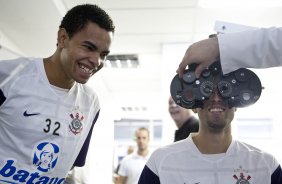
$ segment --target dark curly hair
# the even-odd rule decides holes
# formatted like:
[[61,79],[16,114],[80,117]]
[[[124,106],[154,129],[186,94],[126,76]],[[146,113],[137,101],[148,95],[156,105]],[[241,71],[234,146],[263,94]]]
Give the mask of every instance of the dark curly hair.
[[114,32],[115,31],[115,27],[111,18],[105,11],[98,6],[96,5],[88,4],[84,4],[82,5],[78,5],[69,10],[63,18],[59,27],[60,28],[64,28],[68,34],[70,38],[76,33],[83,29],[89,22],[91,22],[95,23],[105,30],[110,32]]

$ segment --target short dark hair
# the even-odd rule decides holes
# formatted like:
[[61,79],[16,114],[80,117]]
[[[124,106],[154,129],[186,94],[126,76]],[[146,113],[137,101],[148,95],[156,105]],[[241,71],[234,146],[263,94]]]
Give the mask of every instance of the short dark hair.
[[89,22],[91,22],[95,23],[107,31],[112,32],[114,33],[115,29],[115,27],[111,18],[105,11],[98,6],[97,5],[87,4],[81,4],[83,5],[78,5],[69,10],[63,18],[59,27],[60,28],[64,28],[68,34],[70,38],[76,33],[83,29]]

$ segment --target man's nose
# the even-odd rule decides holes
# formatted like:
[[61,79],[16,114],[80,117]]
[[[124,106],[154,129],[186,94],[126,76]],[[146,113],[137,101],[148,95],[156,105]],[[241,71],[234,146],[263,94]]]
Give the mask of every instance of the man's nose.
[[211,100],[216,101],[222,101],[222,95],[221,97],[220,93],[217,88],[215,88],[212,93],[210,97]]
[[93,66],[97,67],[101,64],[102,60],[100,57],[100,53],[98,52],[92,52],[89,58],[89,60]]

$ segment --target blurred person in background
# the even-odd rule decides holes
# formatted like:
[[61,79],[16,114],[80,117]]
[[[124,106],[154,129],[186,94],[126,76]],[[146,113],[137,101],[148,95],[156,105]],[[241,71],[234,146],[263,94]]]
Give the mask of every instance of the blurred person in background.
[[150,137],[150,133],[148,129],[144,127],[140,127],[142,128],[137,129],[135,133],[135,139],[137,146],[137,150],[128,155],[124,157],[120,163],[120,165],[118,171],[118,176],[116,184],[137,184],[141,173],[146,163],[150,156],[149,145]]
[[199,123],[198,119],[195,118],[194,115],[193,111],[191,109],[187,109],[183,108],[175,103],[171,96],[170,96],[168,101],[169,105],[168,111],[169,111],[171,117],[174,121],[178,129],[175,131],[174,142],[187,138],[191,132],[198,132],[199,127]]
[[[120,165],[120,162],[119,162],[115,170],[114,169],[113,178],[114,183],[116,183],[118,178],[118,173]],[[129,145],[127,148],[127,155],[128,155],[134,152],[134,146],[133,145]]]

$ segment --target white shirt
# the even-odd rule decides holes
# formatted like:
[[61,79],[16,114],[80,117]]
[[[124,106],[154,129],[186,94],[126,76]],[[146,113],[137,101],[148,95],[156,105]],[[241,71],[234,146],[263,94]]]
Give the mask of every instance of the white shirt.
[[[85,141],[96,115],[100,108],[97,96],[88,86],[77,83],[69,90],[59,94],[57,90],[52,88],[46,76],[42,59],[37,59],[34,61],[20,58],[15,60],[5,61],[0,61],[0,81],[1,85],[0,92],[0,183],[51,183],[62,184],[68,172],[74,163]],[[14,73],[12,72],[17,65],[25,63],[25,67]],[[10,80],[4,80],[10,76]]]
[[137,154],[137,152],[134,152],[124,157],[121,162],[120,165],[118,172],[119,175],[127,177],[126,184],[137,184],[141,173],[146,163],[150,156],[150,153],[148,153],[145,157]]
[[222,154],[217,154],[205,155],[200,152],[194,143],[191,134],[188,138],[164,147],[158,149],[153,153],[145,167],[140,177],[139,184],[200,184],[237,184],[241,183],[248,184],[281,184],[281,180],[276,176],[282,175],[281,167],[279,165],[277,161],[274,157],[247,144],[233,140],[226,153]]

